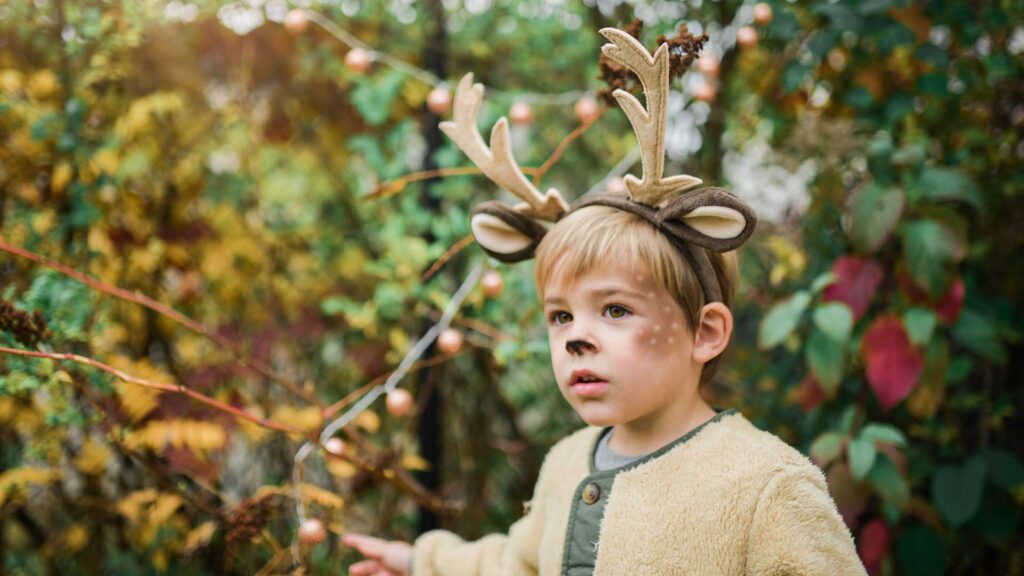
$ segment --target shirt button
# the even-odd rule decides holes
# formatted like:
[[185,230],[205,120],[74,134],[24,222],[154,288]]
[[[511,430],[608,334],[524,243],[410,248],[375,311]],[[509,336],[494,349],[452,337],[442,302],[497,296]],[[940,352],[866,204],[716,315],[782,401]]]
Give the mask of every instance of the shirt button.
[[583,490],[581,497],[586,504],[591,505],[597,502],[600,497],[600,487],[596,484],[590,482]]

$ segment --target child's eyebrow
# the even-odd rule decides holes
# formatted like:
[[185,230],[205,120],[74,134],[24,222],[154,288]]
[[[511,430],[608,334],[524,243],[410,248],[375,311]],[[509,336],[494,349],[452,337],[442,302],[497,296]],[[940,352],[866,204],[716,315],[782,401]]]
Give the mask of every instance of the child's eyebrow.
[[[589,291],[589,294],[594,297],[606,297],[619,295],[644,300],[645,296],[638,292],[633,291],[620,288],[606,288]],[[560,297],[546,297],[544,301],[544,305],[566,305],[566,300]]]

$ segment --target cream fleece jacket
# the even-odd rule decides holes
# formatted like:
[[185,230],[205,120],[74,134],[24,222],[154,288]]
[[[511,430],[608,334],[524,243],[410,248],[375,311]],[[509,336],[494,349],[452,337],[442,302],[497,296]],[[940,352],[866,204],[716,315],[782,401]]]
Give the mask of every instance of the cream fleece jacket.
[[511,526],[508,535],[491,535],[470,543],[445,530],[428,532],[415,541],[413,553],[413,576],[496,576],[589,574],[591,565],[595,576],[652,575],[866,575],[856,552],[853,539],[829,495],[823,474],[810,460],[772,434],[759,430],[739,413],[730,412],[646,458],[615,471],[607,479],[599,535],[587,567],[580,567],[576,556],[565,562],[567,534],[572,534],[582,495],[601,473],[593,469],[590,461],[602,428],[587,427],[558,442],[545,457],[527,514]]

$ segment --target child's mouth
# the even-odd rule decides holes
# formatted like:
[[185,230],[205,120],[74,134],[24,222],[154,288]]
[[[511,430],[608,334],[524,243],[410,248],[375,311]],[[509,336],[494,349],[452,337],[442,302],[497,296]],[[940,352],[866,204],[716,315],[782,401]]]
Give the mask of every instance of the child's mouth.
[[572,384],[571,388],[579,396],[588,397],[597,396],[602,394],[608,383],[605,381],[596,380],[592,381],[578,381]]

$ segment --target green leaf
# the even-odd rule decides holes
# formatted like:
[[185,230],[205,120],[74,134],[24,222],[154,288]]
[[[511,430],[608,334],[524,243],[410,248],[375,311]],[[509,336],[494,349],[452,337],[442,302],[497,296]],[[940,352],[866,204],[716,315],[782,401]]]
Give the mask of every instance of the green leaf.
[[849,405],[843,412],[840,417],[839,424],[839,429],[845,433],[850,433],[851,430],[857,418],[856,409],[854,405]]
[[949,268],[952,263],[962,257],[964,250],[963,245],[950,228],[935,220],[923,219],[904,224],[902,228],[904,260],[911,275],[917,284],[933,296],[938,296],[944,291],[951,279]]
[[844,349],[842,345],[836,342],[818,330],[814,330],[809,337],[805,351],[808,368],[829,397],[834,397],[843,375],[844,359]]
[[392,102],[399,93],[406,79],[405,73],[397,70],[390,69],[374,76],[357,77],[356,86],[351,92],[350,100],[362,117],[372,126],[378,126],[384,123],[390,116]]
[[932,530],[922,524],[912,524],[902,532],[896,543],[896,555],[900,568],[900,573],[909,576],[931,576],[942,575],[946,573],[946,556],[942,539]]
[[837,280],[837,276],[833,272],[829,271],[819,275],[813,280],[809,290],[812,294],[816,294],[820,292],[825,288]]
[[833,341],[839,344],[845,344],[849,339],[853,324],[853,315],[851,309],[846,304],[839,302],[830,302],[819,305],[814,311],[812,317],[815,326]]
[[855,480],[860,481],[866,477],[874,465],[877,457],[877,450],[872,441],[859,436],[850,442],[848,448],[848,458],[851,474]]
[[797,60],[793,60],[788,63],[783,71],[781,83],[784,95],[790,93],[801,87],[811,70],[811,66],[803,63]]
[[1004,364],[1007,358],[1006,352],[991,320],[983,316],[974,310],[965,308],[953,329],[953,336],[968,349],[981,356],[998,364]]
[[868,108],[873,104],[874,100],[873,94],[868,89],[857,86],[846,91],[844,98],[845,103],[855,108],[863,110]]
[[932,311],[924,308],[913,308],[904,313],[903,317],[903,321],[911,341],[914,345],[923,347],[930,341],[936,325],[936,316]]
[[917,48],[914,53],[915,58],[943,70],[947,67],[949,59],[947,50],[941,47],[931,43],[924,43]]
[[986,464],[988,477],[993,484],[1002,488],[1012,488],[1024,483],[1024,466],[1014,454],[999,448],[989,448],[980,452],[979,456]]
[[869,423],[864,426],[859,435],[860,437],[873,442],[879,442],[901,447],[906,446],[906,438],[902,431],[892,425],[877,423]]
[[858,8],[861,14],[866,15],[871,15],[883,13],[893,6],[895,4],[895,0],[864,0],[858,4]]
[[883,453],[882,457],[877,458],[867,477],[869,483],[884,500],[903,510],[909,498],[909,489],[905,480],[894,463]]
[[952,200],[962,201],[979,210],[983,208],[983,201],[976,185],[971,178],[961,171],[951,168],[930,166],[924,169],[921,174],[919,184],[924,198],[935,201]]
[[806,291],[799,291],[786,301],[777,304],[764,316],[759,330],[758,345],[762,350],[770,349],[784,341],[794,329],[799,321],[801,316],[811,301],[811,294]]
[[884,109],[885,116],[892,124],[900,121],[914,110],[914,100],[912,96],[905,92],[897,92],[890,95]]
[[974,457],[961,465],[946,465],[937,472],[932,481],[932,499],[936,507],[951,527],[955,529],[960,527],[974,516],[980,505],[983,493],[986,468],[984,460],[978,457]]
[[845,436],[834,432],[825,432],[816,438],[810,448],[811,457],[820,468],[825,468],[838,457],[842,449]]

